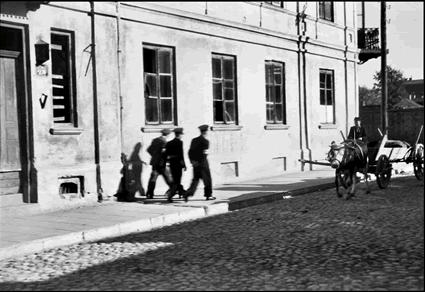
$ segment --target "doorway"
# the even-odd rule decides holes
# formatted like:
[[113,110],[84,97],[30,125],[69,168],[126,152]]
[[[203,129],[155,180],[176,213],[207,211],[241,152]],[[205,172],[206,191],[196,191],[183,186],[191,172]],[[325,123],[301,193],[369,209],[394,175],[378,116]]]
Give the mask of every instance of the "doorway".
[[26,30],[24,26],[4,23],[0,23],[0,198],[2,202],[12,197],[16,198],[20,198],[20,202],[33,202],[30,198],[30,180],[28,163],[29,159],[28,136],[29,131],[28,118],[28,106],[27,61],[25,45]]

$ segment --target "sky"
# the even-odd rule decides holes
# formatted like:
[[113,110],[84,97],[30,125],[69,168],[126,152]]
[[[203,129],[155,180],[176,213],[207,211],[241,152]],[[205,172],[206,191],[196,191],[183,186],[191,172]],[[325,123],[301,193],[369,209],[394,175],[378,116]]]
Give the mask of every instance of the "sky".
[[[423,79],[423,61],[423,43],[424,39],[423,36],[424,32],[423,13],[424,6],[423,2],[406,2],[387,2],[387,26],[387,48],[389,52],[387,56],[387,64],[397,69],[401,70],[406,78],[419,79]],[[358,74],[359,86],[365,86],[372,88],[374,82],[373,77],[374,73],[380,70],[381,64],[381,58],[379,58],[369,60],[358,67]],[[365,23],[365,27],[380,27],[380,2],[365,2],[365,12],[366,16]],[[361,14],[361,5],[358,1],[357,14]],[[361,19],[359,16],[357,26],[361,27]]]

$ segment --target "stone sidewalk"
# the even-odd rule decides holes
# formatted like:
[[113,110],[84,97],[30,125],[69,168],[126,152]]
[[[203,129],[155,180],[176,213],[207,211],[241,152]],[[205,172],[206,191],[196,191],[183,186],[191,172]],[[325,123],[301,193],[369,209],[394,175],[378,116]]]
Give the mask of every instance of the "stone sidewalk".
[[316,170],[299,173],[292,173],[270,178],[252,180],[216,186],[214,190],[214,195],[218,199],[213,201],[206,201],[203,196],[203,189],[199,188],[195,195],[186,203],[176,196],[173,203],[167,203],[165,196],[158,196],[151,200],[147,200],[143,197],[132,203],[109,201],[92,206],[32,215],[22,215],[0,214],[0,260],[6,258],[29,253],[33,253],[49,248],[119,236],[131,233],[146,231],[157,228],[186,221],[223,213],[253,205],[280,200],[288,197],[328,188],[333,187],[334,170]]

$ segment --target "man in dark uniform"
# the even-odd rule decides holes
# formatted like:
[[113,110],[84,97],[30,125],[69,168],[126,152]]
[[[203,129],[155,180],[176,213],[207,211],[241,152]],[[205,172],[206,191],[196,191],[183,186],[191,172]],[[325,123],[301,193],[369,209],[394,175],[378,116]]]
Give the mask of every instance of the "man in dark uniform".
[[157,179],[159,175],[162,175],[167,185],[171,188],[170,192],[174,190],[172,178],[166,166],[165,148],[167,142],[166,137],[171,133],[170,129],[164,129],[161,131],[162,135],[154,139],[149,147],[148,146],[147,152],[151,155],[151,159],[150,163],[152,166],[152,170],[148,185],[146,196],[148,199],[152,199],[154,195],[154,191]]
[[347,136],[348,139],[364,141],[362,142],[366,143],[366,138],[367,138],[365,129],[361,126],[361,120],[359,117],[355,117],[354,120],[355,126],[352,126],[350,129],[348,137]]
[[[170,165],[170,169],[173,180],[174,186],[174,191],[178,191],[180,196],[183,196],[185,192],[181,183],[182,174],[182,170],[186,171],[186,167],[184,158],[182,137],[183,133],[183,128],[177,128],[174,130],[175,138],[166,144],[166,149],[165,154]],[[172,198],[175,194],[171,189],[168,193],[168,202],[172,202]]]
[[193,177],[192,182],[188,190],[184,195],[185,201],[187,201],[189,196],[193,196],[195,192],[200,179],[202,179],[204,184],[204,195],[206,198],[206,200],[212,200],[217,199],[212,196],[212,184],[210,171],[208,162],[207,157],[209,145],[209,142],[206,138],[208,130],[208,125],[202,125],[198,127],[200,129],[201,135],[193,139],[192,140],[190,148],[188,154],[193,167]]

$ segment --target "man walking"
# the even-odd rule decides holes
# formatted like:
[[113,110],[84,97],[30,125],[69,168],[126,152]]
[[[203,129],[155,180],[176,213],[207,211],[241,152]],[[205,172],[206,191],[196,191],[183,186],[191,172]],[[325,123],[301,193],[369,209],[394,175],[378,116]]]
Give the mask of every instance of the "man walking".
[[189,196],[193,196],[195,192],[200,179],[202,179],[204,184],[204,195],[206,198],[206,200],[215,200],[216,198],[212,196],[212,184],[210,171],[208,162],[207,157],[209,145],[209,142],[206,138],[208,130],[208,125],[202,125],[198,127],[200,129],[201,135],[193,139],[192,140],[190,148],[188,154],[193,167],[193,177],[192,182],[188,190],[184,195],[185,201],[187,201]]
[[161,131],[162,135],[154,139],[149,147],[148,146],[147,152],[151,155],[151,159],[150,163],[152,166],[152,170],[148,185],[146,196],[148,199],[152,199],[154,195],[154,191],[157,179],[159,175],[162,175],[164,179],[167,184],[173,192],[173,183],[172,178],[169,172],[166,167],[165,147],[167,142],[166,137],[171,133],[170,129],[164,129]]
[[177,128],[174,130],[175,138],[166,144],[166,149],[165,153],[168,160],[170,164],[170,169],[173,180],[174,189],[168,192],[168,201],[172,203],[172,198],[175,194],[176,191],[178,191],[180,196],[183,196],[185,192],[181,183],[182,174],[182,170],[186,171],[186,167],[184,159],[183,146],[182,138],[183,132],[183,128]]

